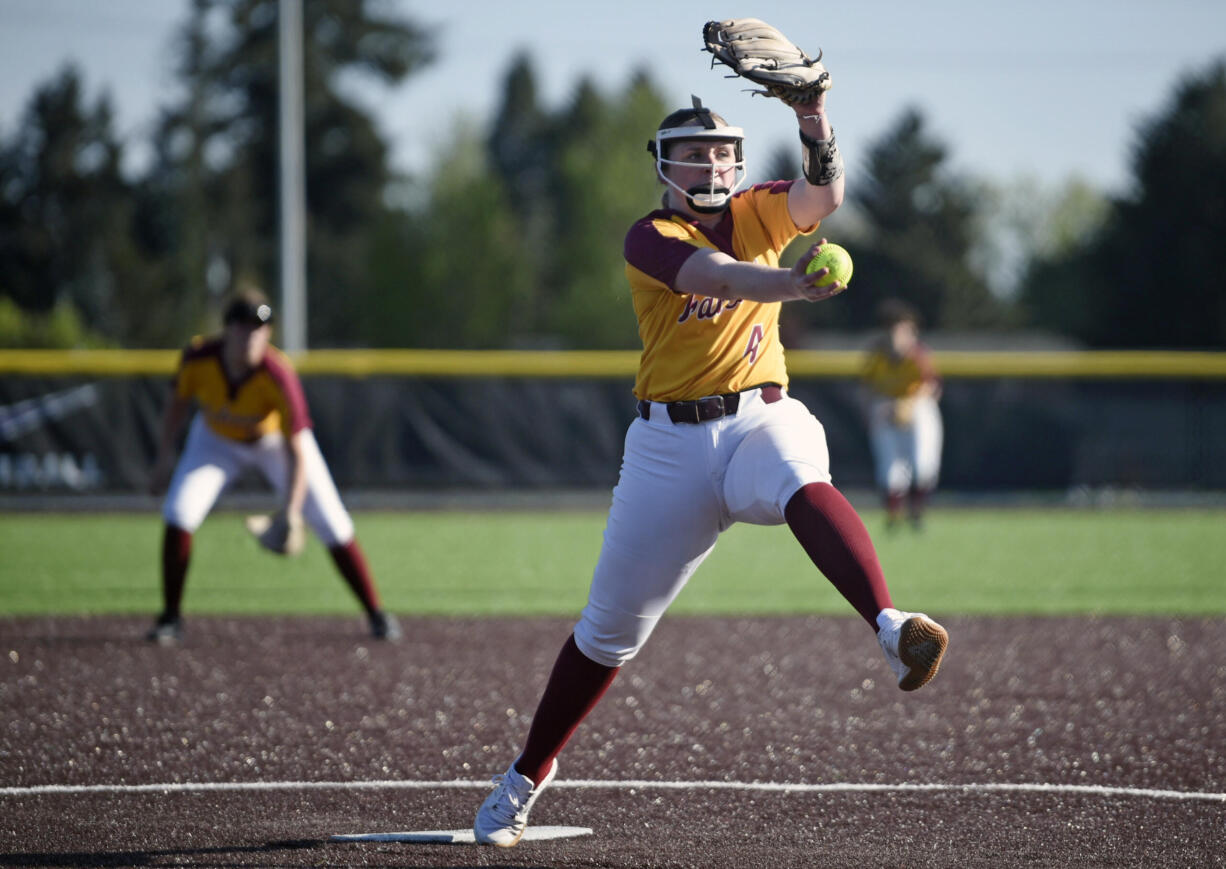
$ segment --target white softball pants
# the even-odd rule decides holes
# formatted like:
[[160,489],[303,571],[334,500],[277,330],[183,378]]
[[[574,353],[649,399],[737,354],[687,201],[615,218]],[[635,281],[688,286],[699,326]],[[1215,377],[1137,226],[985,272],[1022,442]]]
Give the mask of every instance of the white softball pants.
[[[285,496],[289,477],[289,456],[283,435],[277,432],[247,444],[218,436],[198,414],[191,424],[183,453],[177,465],[163,504],[163,517],[167,523],[193,533],[198,529],[226,487],[250,468],[258,471],[280,496]],[[302,433],[308,490],[303,509],[303,518],[327,547],[347,544],[354,538],[354,524],[342,501],[312,432],[308,430]]]
[[738,414],[698,424],[673,424],[664,404],[652,403],[650,420],[634,419],[627,433],[623,460],[587,602],[573,633],[578,647],[587,657],[606,666],[618,667],[638,654],[666,610],[713,548],[720,533],[736,522],[764,525],[783,524],[786,504],[803,485],[830,481],[828,448],[823,427],[801,402],[787,397],[767,405],[757,389],[742,393]]
[[912,425],[908,427],[896,427],[890,420],[892,400],[877,400],[872,404],[870,420],[870,437],[875,467],[875,477],[880,490],[894,494],[906,493],[912,486],[926,490],[935,488],[939,475],[943,440],[943,425],[937,401],[929,396],[916,400]]

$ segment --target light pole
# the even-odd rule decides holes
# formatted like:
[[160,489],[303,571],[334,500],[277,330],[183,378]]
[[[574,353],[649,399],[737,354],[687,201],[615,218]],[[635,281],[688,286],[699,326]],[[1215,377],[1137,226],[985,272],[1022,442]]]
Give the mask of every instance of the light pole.
[[307,350],[307,315],[305,245],[306,232],[303,85],[303,21],[301,0],[278,0],[279,104],[279,234],[281,302],[280,325],[282,345],[287,352],[296,353]]

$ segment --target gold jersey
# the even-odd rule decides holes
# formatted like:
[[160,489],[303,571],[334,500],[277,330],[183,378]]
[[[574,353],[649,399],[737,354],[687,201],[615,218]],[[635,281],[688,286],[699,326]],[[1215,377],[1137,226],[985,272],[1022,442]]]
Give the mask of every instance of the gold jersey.
[[869,350],[861,376],[864,384],[877,395],[890,398],[907,398],[916,394],[925,382],[939,383],[939,378],[927,347],[919,343],[905,356],[896,356],[890,348],[888,338],[874,344]]
[[783,349],[779,336],[780,304],[720,299],[676,292],[673,285],[684,261],[699,248],[718,249],[741,261],[778,267],[780,253],[796,236],[813,232],[818,225],[797,229],[787,208],[788,193],[793,182],[777,182],[753,187],[734,195],[718,226],[707,229],[680,211],[659,209],[636,222],[627,233],[624,248],[627,275],[643,347],[634,391],[637,398],[663,402],[743,391],[765,383],[788,384]]
[[261,364],[241,380],[232,381],[222,363],[221,339],[196,337],[183,351],[174,382],[175,396],[196,401],[207,425],[216,434],[235,441],[248,442],[280,430],[287,438],[312,425],[301,383],[288,358],[274,347],[269,347]]

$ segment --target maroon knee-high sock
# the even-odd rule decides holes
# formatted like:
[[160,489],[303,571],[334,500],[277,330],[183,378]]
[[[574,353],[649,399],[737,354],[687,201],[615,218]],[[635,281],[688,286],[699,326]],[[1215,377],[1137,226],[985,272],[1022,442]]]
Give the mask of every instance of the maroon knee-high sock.
[[346,544],[331,547],[329,551],[339,571],[347,584],[357,597],[365,611],[369,614],[380,610],[380,601],[373,578],[363,552],[355,538]]
[[826,482],[805,485],[793,495],[785,509],[785,518],[793,533],[817,567],[873,628],[877,631],[876,616],[884,608],[891,607],[892,603],[883,572],[868,532],[856,511],[839,491]]
[[538,784],[548,773],[552,763],[582,721],[596,705],[619,672],[619,668],[601,665],[584,655],[577,646],[572,633],[560,652],[535,714],[523,752],[515,764],[516,770]]
[[904,493],[894,492],[888,492],[885,497],[885,507],[888,521],[894,522],[901,518],[903,510],[905,498]]
[[162,547],[162,568],[163,616],[169,618],[178,618],[181,613],[181,604],[192,545],[192,533],[167,523],[165,526]]

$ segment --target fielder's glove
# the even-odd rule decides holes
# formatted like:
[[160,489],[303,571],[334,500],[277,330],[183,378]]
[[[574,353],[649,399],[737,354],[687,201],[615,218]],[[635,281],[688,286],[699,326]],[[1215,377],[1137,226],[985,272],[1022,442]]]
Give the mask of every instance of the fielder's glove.
[[891,423],[898,428],[910,428],[914,422],[916,400],[911,397],[894,399],[891,408]]
[[253,535],[260,546],[276,554],[293,556],[298,554],[303,550],[305,543],[305,530],[300,516],[291,521],[283,509],[272,515],[253,515],[246,517],[245,524],[248,531]]
[[704,48],[713,55],[712,66],[717,60],[730,67],[736,74],[764,87],[752,92],[778,98],[789,104],[809,103],[832,86],[830,74],[820,62],[822,53],[814,60],[784,36],[779,30],[754,17],[710,22],[703,27]]

